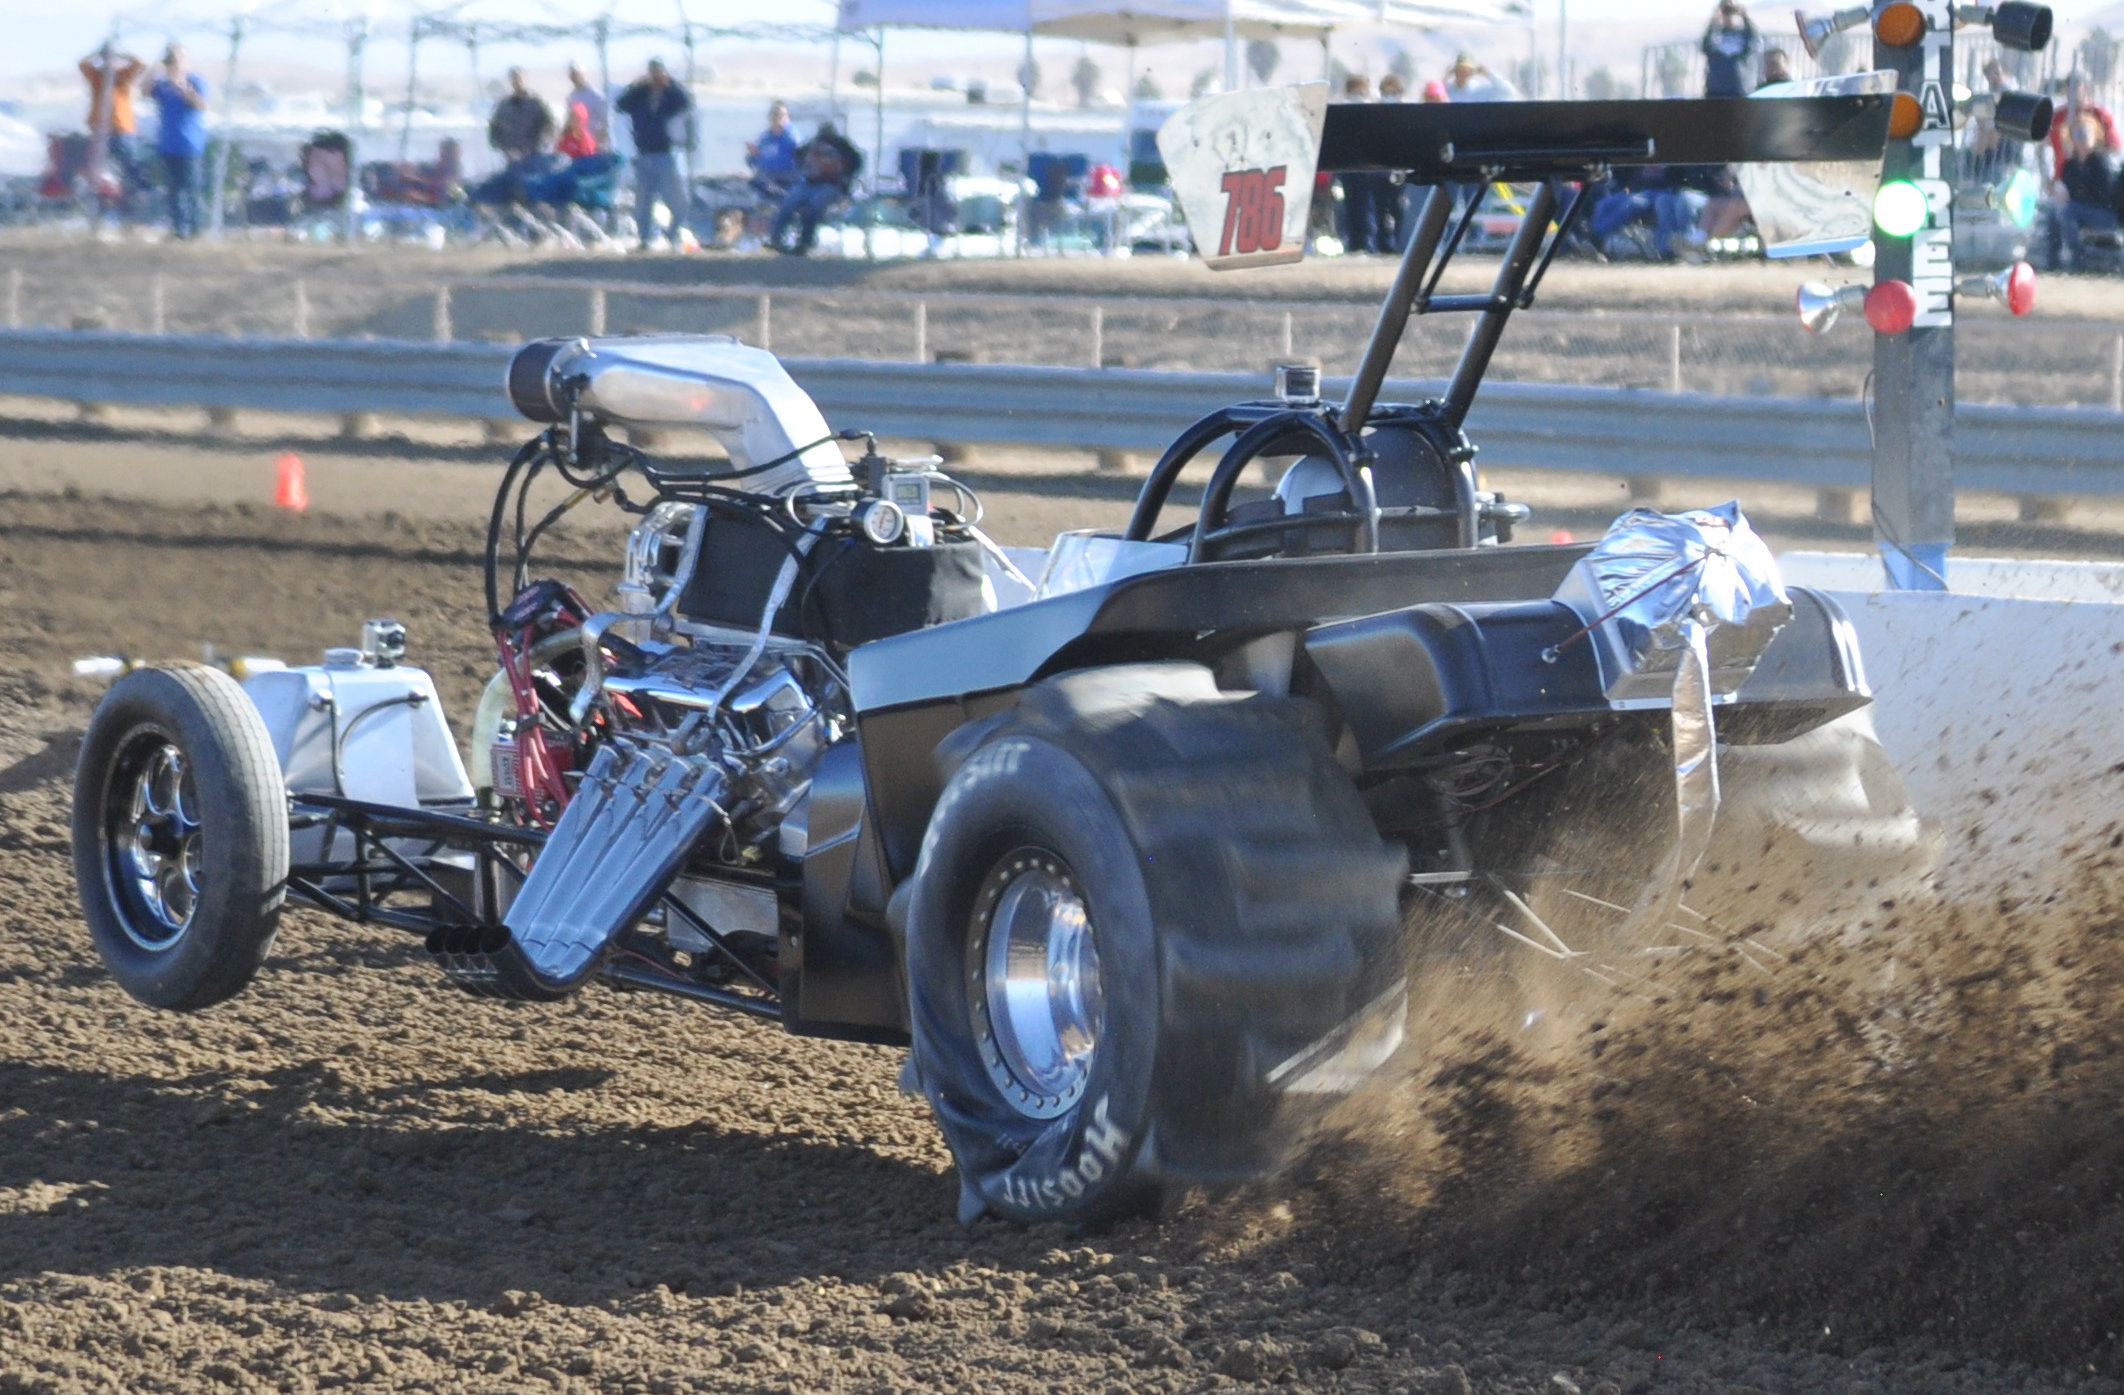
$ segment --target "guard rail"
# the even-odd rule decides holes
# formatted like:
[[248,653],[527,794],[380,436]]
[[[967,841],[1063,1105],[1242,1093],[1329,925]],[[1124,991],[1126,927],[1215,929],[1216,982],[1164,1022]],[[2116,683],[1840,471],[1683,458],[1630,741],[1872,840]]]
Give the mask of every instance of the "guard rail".
[[[511,412],[500,383],[514,348],[487,343],[269,339],[37,330],[0,330],[0,394],[103,404],[500,418]],[[1856,400],[1736,397],[1516,382],[1487,383],[1468,424],[1486,465],[1617,474],[1772,481],[1820,489],[1864,489],[1872,466],[1867,410]],[[834,424],[924,441],[1158,451],[1192,420],[1232,401],[1265,395],[1266,381],[1246,374],[791,358],[785,365]],[[2124,414],[2104,408],[1985,405],[1957,407],[1957,485],[2024,496],[2124,494]],[[1437,382],[1390,379],[1382,400],[1419,400],[1440,390]]]

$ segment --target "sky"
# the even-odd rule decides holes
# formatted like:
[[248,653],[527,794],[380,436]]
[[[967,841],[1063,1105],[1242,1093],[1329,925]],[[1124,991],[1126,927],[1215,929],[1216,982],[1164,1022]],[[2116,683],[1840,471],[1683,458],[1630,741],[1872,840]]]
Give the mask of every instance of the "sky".
[[[0,99],[12,81],[63,73],[113,29],[147,57],[169,36],[185,38],[203,72],[217,73],[225,60],[227,19],[243,8],[257,16],[244,50],[245,64],[297,64],[326,76],[342,69],[344,50],[334,32],[346,15],[367,12],[374,32],[365,65],[373,89],[405,74],[407,18],[416,10],[502,17],[519,22],[582,22],[598,12],[594,0],[568,7],[559,0],[460,0],[454,5],[393,0],[160,0],[156,3],[52,5],[49,0],[0,0]],[[1644,43],[1693,37],[1711,8],[1709,0],[1537,0],[1534,40],[1548,56],[1554,53],[1559,5],[1568,3],[1575,64],[1583,41],[1592,60],[1622,63]],[[891,39],[891,68],[920,77],[956,66],[1003,73],[1014,71],[1019,41],[1007,36],[958,35],[896,30]],[[758,18],[758,0],[607,0],[618,21],[674,23],[683,6],[696,23],[736,25]],[[2124,19],[2124,0],[2057,5],[2060,34],[2074,38],[2094,21]],[[831,0],[784,0],[774,11],[778,21],[826,26],[835,12]],[[1529,39],[1523,26],[1470,37],[1478,52],[1497,52],[1509,60],[1525,56]],[[672,55],[677,45],[645,40],[615,47],[614,69],[633,70],[657,47]],[[550,47],[545,52],[483,52],[481,65],[491,72],[512,61],[563,63]],[[1791,0],[1757,0],[1758,23],[1781,32],[1788,28]],[[1146,47],[1141,57],[1169,68],[1202,61],[1190,51],[1160,55]],[[464,66],[462,54],[443,55],[424,45],[422,68]],[[1067,62],[1078,46],[1050,40],[1042,50]],[[792,50],[789,59],[800,66],[820,64],[823,52]],[[1305,62],[1289,45],[1286,56],[1293,72]],[[715,60],[711,44],[702,62]],[[272,32],[301,27],[309,33]]]
[[[0,32],[8,36],[0,51],[0,76],[62,70],[99,42],[115,20],[145,48],[173,27],[168,15],[192,17],[174,27],[195,35],[193,47],[200,47],[207,34],[222,27],[240,4],[207,0],[167,0],[159,4],[86,4],[54,7],[48,0],[0,0]],[[1678,34],[1687,33],[1710,9],[1705,0],[1569,0],[1571,22],[1670,21]],[[263,19],[273,15],[328,27],[348,11],[371,10],[380,37],[401,31],[411,7],[402,0],[350,0],[297,3],[251,4]],[[979,53],[1012,44],[1008,38],[936,35],[916,31],[894,39],[911,54]],[[598,11],[590,4],[567,8],[548,0],[506,6],[474,0],[466,12],[504,14],[534,22],[587,18]],[[750,0],[693,0],[685,7],[697,23],[740,24],[757,17],[761,8]],[[620,18],[651,22],[674,22],[681,0],[620,0],[614,7]],[[776,7],[776,18],[795,23],[830,24],[835,8],[822,0],[790,0]],[[318,40],[300,41],[260,34],[252,42],[262,51],[317,46]],[[402,65],[403,43],[377,42],[376,59],[392,66]],[[1553,34],[1557,0],[1535,0],[1545,29]],[[1766,0],[1763,9],[1782,18],[1786,10],[1775,0]]]

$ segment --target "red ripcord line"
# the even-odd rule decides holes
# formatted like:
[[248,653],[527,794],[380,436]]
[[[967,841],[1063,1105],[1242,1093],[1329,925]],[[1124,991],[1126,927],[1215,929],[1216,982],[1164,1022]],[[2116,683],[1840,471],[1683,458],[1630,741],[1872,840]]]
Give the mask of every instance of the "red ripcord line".
[[1556,644],[1542,651],[1541,657],[1545,663],[1555,663],[1562,651],[1586,636],[1599,626],[1652,591],[1692,569],[1703,566],[1713,554],[1724,555],[1716,549],[1707,547],[1705,553],[1698,558],[1686,560],[1664,575],[1653,580]]

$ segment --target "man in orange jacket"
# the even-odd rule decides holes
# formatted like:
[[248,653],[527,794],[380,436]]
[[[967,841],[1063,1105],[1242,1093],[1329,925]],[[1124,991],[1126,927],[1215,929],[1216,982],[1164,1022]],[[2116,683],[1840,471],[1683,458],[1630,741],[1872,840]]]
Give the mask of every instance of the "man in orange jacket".
[[114,165],[128,192],[144,185],[136,152],[137,130],[133,91],[148,66],[137,56],[117,53],[109,42],[80,61],[79,68],[90,89],[88,123],[100,155]]

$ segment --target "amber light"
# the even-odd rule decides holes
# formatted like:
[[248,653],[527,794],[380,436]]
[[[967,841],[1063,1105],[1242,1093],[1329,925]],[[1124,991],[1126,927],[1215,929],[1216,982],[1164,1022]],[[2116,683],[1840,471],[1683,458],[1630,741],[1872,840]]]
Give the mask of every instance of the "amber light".
[[1923,111],[1918,99],[1906,92],[1897,92],[1893,96],[1889,121],[1889,135],[1896,139],[1908,139],[1918,132],[1923,122]]
[[1882,43],[1892,47],[1906,47],[1916,44],[1926,32],[1926,22],[1921,9],[1906,0],[1896,0],[1880,10],[1874,21],[1875,35]]

